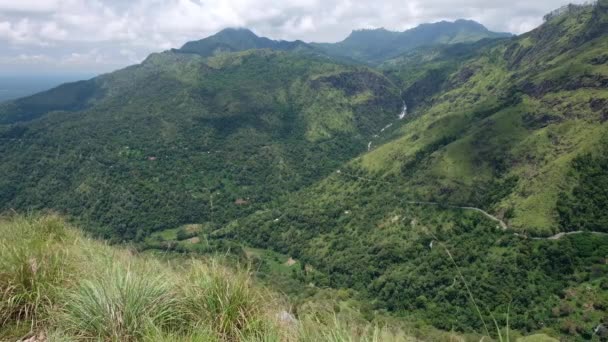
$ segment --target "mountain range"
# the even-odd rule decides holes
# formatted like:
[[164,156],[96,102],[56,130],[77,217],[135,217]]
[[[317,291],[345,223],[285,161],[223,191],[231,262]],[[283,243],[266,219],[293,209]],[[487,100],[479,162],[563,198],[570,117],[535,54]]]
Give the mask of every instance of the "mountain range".
[[216,34],[198,41],[189,42],[176,51],[197,54],[207,57],[221,53],[242,51],[250,49],[271,49],[279,51],[295,51],[313,54],[324,54],[345,61],[349,60],[371,64],[376,64],[393,57],[398,56],[417,47],[440,44],[450,44],[472,42],[488,38],[501,38],[513,36],[508,33],[500,33],[492,32],[479,23],[469,20],[458,20],[454,22],[443,21],[431,24],[423,24],[400,33],[383,29],[361,30],[354,31],[343,41],[336,43],[306,43],[302,41],[277,41],[257,36],[250,30],[243,28],[230,28],[222,30]]
[[[199,252],[235,251],[253,247],[287,254],[302,265],[292,276],[310,287],[351,289],[370,312],[389,312],[406,319],[418,319],[443,330],[480,331],[491,318],[504,325],[503,312],[512,328],[529,332],[544,329],[568,339],[585,340],[594,338],[589,332],[607,322],[608,192],[608,1],[570,6],[532,31],[518,36],[492,32],[476,22],[462,20],[421,25],[405,32],[391,32],[383,29],[355,31],[343,41],[335,44],[276,41],[258,36],[246,29],[228,29],[173,50],[152,54],[143,63],[88,80],[66,84],[36,95],[0,104],[0,209],[57,210],[83,223],[94,233],[115,242],[128,241],[143,249],[172,249],[183,252],[193,251],[150,236],[186,224],[201,224]],[[484,307],[474,309],[473,295]]]

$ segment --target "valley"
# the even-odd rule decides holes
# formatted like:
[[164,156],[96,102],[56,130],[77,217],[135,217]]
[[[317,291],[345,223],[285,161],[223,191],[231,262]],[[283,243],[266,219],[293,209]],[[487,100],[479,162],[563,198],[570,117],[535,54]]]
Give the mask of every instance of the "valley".
[[[346,324],[341,340],[510,341],[509,332],[520,341],[604,341],[608,336],[608,4],[607,0],[587,4],[569,6],[549,16],[538,28],[518,36],[492,31],[471,20],[425,24],[399,33],[382,29],[353,31],[345,40],[333,44],[270,40],[244,28],[223,30],[214,35],[148,56],[142,63],[84,81],[68,83],[34,95],[0,103],[0,210],[0,232],[23,226],[41,235],[30,241],[16,232],[16,238],[0,237],[8,245],[22,239],[36,252],[47,226],[66,226],[53,246],[70,245],[79,256],[89,246],[100,255],[111,249],[129,266],[129,252],[146,273],[152,263],[181,288],[199,268],[220,274],[225,271],[187,264],[190,258],[236,270],[247,264],[246,273],[225,274],[227,278],[249,284],[249,275],[271,292],[272,306],[263,312],[248,308],[263,320],[226,327],[208,318],[179,317],[183,322],[211,325],[204,338],[221,341],[260,340],[272,332],[279,342],[294,334],[303,341],[330,337],[312,334],[315,330],[329,334]],[[184,333],[171,322],[155,333],[167,340]],[[274,322],[268,312],[302,322],[302,330]],[[10,272],[0,262],[0,294]],[[86,284],[65,279],[60,283],[70,291]],[[96,255],[88,261],[107,268]],[[194,293],[179,293],[178,302]],[[82,273],[83,266],[74,264],[72,269]],[[25,253],[22,261],[38,258]],[[46,308],[53,315],[59,304]]]

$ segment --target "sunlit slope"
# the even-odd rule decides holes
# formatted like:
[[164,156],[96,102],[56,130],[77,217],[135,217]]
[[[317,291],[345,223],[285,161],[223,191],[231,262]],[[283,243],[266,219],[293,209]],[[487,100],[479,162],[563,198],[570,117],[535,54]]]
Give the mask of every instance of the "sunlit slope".
[[[585,6],[551,19],[537,30],[517,38],[488,46],[448,67],[454,69],[404,118],[372,140],[372,150],[341,166],[328,177],[252,215],[236,221],[215,232],[213,237],[239,240],[286,253],[328,275],[310,280],[319,286],[352,287],[365,293],[377,308],[386,309],[408,316],[423,317],[438,327],[464,329],[474,323],[475,309],[466,303],[466,290],[443,246],[449,248],[462,273],[474,284],[472,291],[484,306],[481,311],[503,317],[511,300],[511,324],[520,328],[567,325],[551,312],[565,292],[589,278],[598,299],[604,298],[605,271],[600,260],[585,259],[596,252],[604,254],[606,215],[608,108],[606,61],[608,41],[605,31],[596,30],[606,17],[606,6],[602,3],[596,6]],[[560,238],[530,240],[526,236],[547,237],[562,231],[592,231],[605,234],[575,234]],[[404,94],[412,91],[428,74],[422,73],[412,79],[402,80]],[[598,269],[596,276],[584,277],[590,269]],[[391,77],[408,74],[388,70]],[[564,314],[573,322],[578,320],[574,314]],[[605,310],[601,308],[593,314],[603,315]],[[567,334],[578,335],[576,328]],[[590,325],[580,331],[593,329]]]
[[569,193],[578,181],[571,161],[587,153],[602,154],[607,133],[608,107],[608,68],[607,64],[608,36],[596,27],[607,17],[601,4],[594,8],[586,7],[550,20],[538,29],[509,42],[487,49],[461,66],[444,81],[440,91],[431,94],[416,111],[416,116],[399,128],[399,138],[363,156],[352,164],[380,176],[397,178],[408,190],[412,199],[434,201],[447,204],[470,205],[486,209],[506,220],[512,229],[546,234],[563,230],[573,230],[586,228],[563,226],[556,205],[561,193]]

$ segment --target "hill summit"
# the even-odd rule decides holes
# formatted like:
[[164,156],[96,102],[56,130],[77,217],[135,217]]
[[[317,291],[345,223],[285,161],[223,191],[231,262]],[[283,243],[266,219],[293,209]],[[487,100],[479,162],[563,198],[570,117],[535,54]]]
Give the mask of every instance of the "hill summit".
[[310,49],[312,48],[302,41],[278,41],[263,37],[258,36],[250,30],[245,28],[227,28],[215,34],[200,40],[188,42],[176,51],[187,53],[194,53],[206,57],[212,56],[221,53],[234,52],[255,49],[271,49],[279,51],[287,51],[299,49]]

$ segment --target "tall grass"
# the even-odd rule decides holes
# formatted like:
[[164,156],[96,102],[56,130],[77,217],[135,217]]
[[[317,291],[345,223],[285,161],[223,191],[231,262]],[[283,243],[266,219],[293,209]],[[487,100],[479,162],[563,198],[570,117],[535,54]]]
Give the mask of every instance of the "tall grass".
[[48,317],[49,311],[56,301],[58,293],[57,287],[69,281],[69,277],[72,272],[70,249],[65,249],[63,245],[69,237],[62,220],[58,216],[52,215],[37,217],[32,216],[28,217],[12,215],[0,217],[0,327],[10,325],[29,324],[32,329]]
[[387,342],[442,341],[458,342],[463,341],[455,335],[447,332],[431,331],[425,331],[420,339],[414,335],[420,335],[421,331],[415,334],[408,330],[404,330],[402,326],[361,321],[360,319],[350,318],[334,313],[313,314],[301,317],[297,329],[297,341],[308,342],[322,341],[343,342]]
[[232,340],[238,337],[246,337],[251,334],[266,333],[273,330],[273,324],[269,312],[275,303],[275,299],[269,292],[253,286],[251,276],[245,271],[236,271],[227,269],[216,262],[205,263],[199,262],[194,262],[181,285],[181,295],[183,299],[183,308],[188,320],[196,324],[206,324],[211,326],[222,338]]
[[105,340],[129,341],[142,339],[148,332],[157,328],[163,330],[178,330],[181,322],[181,315],[179,311],[179,298],[172,293],[170,283],[151,267],[137,269],[137,265],[130,264],[126,265],[119,264],[111,266],[108,270],[103,270],[90,279],[83,280],[74,290],[68,291],[62,299],[65,304],[62,310],[62,316],[58,323],[69,335],[89,339],[101,337]]
[[57,340],[151,341],[288,341],[288,327],[280,324],[277,314],[281,309],[278,297],[254,284],[247,270],[228,269],[215,260],[206,261],[194,260],[175,266],[151,257],[133,255],[128,250],[114,248],[85,238],[56,215],[22,216],[5,214],[0,221],[0,340],[7,338],[8,327],[25,326],[30,335],[43,333]]

